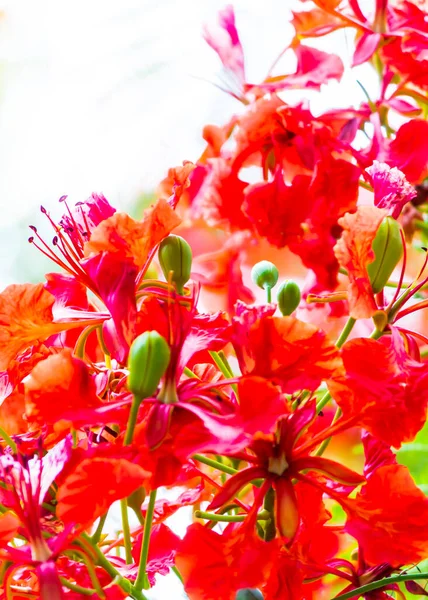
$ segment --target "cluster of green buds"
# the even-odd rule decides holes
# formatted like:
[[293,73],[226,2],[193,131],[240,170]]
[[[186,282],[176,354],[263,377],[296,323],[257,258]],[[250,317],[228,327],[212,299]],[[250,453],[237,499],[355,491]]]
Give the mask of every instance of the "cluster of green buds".
[[[277,284],[279,275],[277,267],[271,262],[263,260],[256,264],[251,271],[251,276],[254,283],[259,287],[267,292],[267,301],[271,302],[271,291]],[[280,286],[277,293],[277,304],[283,316],[289,316],[295,311],[299,304],[301,299],[301,293],[297,284],[291,280],[285,280]]]
[[393,217],[387,216],[382,221],[378,229],[372,245],[373,252],[375,257],[372,263],[367,266],[367,270],[373,291],[376,294],[382,291],[387,283],[397,264],[401,259],[403,255],[403,245],[400,225]]
[[179,294],[183,294],[183,288],[190,278],[192,263],[192,251],[190,246],[182,237],[175,235],[170,235],[161,242],[159,247],[158,254],[159,261],[161,268],[166,280],[174,283]]

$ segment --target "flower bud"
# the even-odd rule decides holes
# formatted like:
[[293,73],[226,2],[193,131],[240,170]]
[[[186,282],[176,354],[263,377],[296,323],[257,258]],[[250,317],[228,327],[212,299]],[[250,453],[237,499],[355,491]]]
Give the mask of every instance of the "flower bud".
[[246,589],[242,589],[237,592],[235,600],[263,600],[263,596],[257,589],[253,589],[247,588]]
[[128,389],[136,396],[140,398],[147,398],[152,396],[156,391],[162,377],[165,373],[170,360],[170,349],[165,339],[156,331],[147,331],[135,339],[130,349],[128,365],[129,370],[128,383]]
[[184,284],[185,285],[190,277],[192,262],[192,251],[190,246],[182,237],[175,235],[169,235],[160,243],[158,254],[160,265],[167,281],[172,271],[172,282],[175,283],[178,293],[182,293]]
[[251,272],[251,277],[254,283],[259,287],[263,289],[272,289],[276,284],[279,276],[277,267],[272,263],[268,261],[263,260],[254,265]]
[[128,507],[132,509],[139,519],[141,515],[141,508],[146,496],[145,487],[140,487],[131,494],[127,499],[127,503]]
[[287,316],[292,314],[295,311],[299,304],[301,299],[301,293],[299,288],[297,284],[292,280],[287,280],[282,283],[278,291],[277,296],[277,300],[278,306],[283,316]]
[[379,227],[373,242],[372,247],[375,257],[374,261],[367,266],[367,270],[374,294],[382,291],[403,254],[403,244],[400,232],[400,226],[396,220],[390,216],[384,218]]

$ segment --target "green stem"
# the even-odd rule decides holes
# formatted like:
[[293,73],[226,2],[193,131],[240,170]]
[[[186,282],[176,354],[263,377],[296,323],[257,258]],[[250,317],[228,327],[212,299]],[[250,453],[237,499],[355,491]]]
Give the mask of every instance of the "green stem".
[[327,405],[331,398],[331,395],[329,391],[328,391],[324,393],[324,394],[317,404],[316,407],[316,412],[319,413],[321,412],[323,408]]
[[10,436],[6,433],[4,429],[0,427],[0,437],[9,445],[13,452],[13,453],[17,453],[17,447],[15,443]]
[[97,593],[95,589],[85,588],[77,584],[75,584],[69,581],[63,577],[60,577],[60,581],[63,586],[75,592],[85,596],[92,596]]
[[[344,344],[352,330],[356,322],[356,319],[349,317],[346,323],[335,344],[336,348],[341,348]],[[318,414],[330,400],[331,396],[330,392],[325,392],[325,393],[317,404],[316,410]]]
[[[227,362],[228,361],[224,362],[221,356],[218,352],[214,351],[209,351],[210,356],[214,361],[216,365],[225,377],[227,379],[233,378],[234,376],[233,372],[231,371],[230,367]],[[236,395],[237,395],[237,384],[230,384]]]
[[74,355],[83,360],[85,353],[85,349],[86,343],[90,334],[97,329],[99,325],[98,324],[86,327],[80,335],[75,345],[74,350]]
[[107,517],[108,511],[100,518],[97,528],[91,538],[91,543],[94,545],[98,544],[100,540],[105,522]]
[[197,379],[199,379],[196,374],[187,367],[184,367],[184,371],[183,369],[184,374],[190,378]]
[[272,288],[270,286],[266,286],[265,290],[266,290],[267,303],[271,303],[272,299]]
[[233,375],[229,370],[227,366],[224,363],[221,357],[218,352],[214,351],[209,351],[209,353],[211,357],[214,361],[216,365],[225,377],[227,379],[228,379],[234,376]]
[[193,459],[206,465],[217,469],[221,471],[232,475],[238,472],[237,470],[212,459],[210,459],[199,454],[193,455]]
[[[85,550],[78,550],[74,547],[73,553],[78,555],[82,561],[85,565],[87,570],[93,587],[100,598],[104,599],[105,595],[95,570],[94,565],[89,558]],[[67,556],[72,553],[66,552]]]
[[[315,453],[316,456],[320,456],[324,453],[328,446],[332,438],[330,437],[329,437],[322,442],[319,447]],[[331,423],[331,425],[335,424],[339,419],[342,414],[340,407],[337,407],[335,414]]]
[[183,579],[179,571],[175,565],[171,567],[171,569],[175,574],[177,576],[181,583],[184,583]]
[[[219,514],[202,511],[195,511],[194,517],[198,518],[216,522],[243,522],[247,517],[247,515],[233,515]],[[256,519],[262,521],[266,521],[270,519],[270,512],[263,510],[258,515]]]
[[423,573],[415,572],[413,573],[409,573],[388,577],[381,580],[370,583],[335,597],[335,600],[347,600],[351,598],[356,598],[374,590],[379,589],[390,584],[399,583],[404,581],[408,581],[428,579],[428,572]]
[[120,500],[122,522],[123,530],[124,541],[125,553],[126,564],[131,564],[133,561],[131,549],[132,549],[129,521],[127,498]]
[[137,420],[138,414],[142,399],[138,396],[134,395],[133,401],[131,407],[128,421],[127,428],[124,441],[124,445],[131,445]]
[[144,528],[142,545],[141,548],[140,563],[137,577],[134,584],[134,588],[138,591],[145,589],[149,589],[150,585],[146,574],[146,570],[148,555],[153,517],[156,498],[157,491],[156,489],[150,492],[149,503],[147,509]]
[[356,322],[356,319],[349,317],[346,323],[335,344],[336,348],[341,348],[347,339],[353,328]]
[[384,332],[380,330],[376,329],[374,329],[370,336],[370,339],[378,340],[383,334]]
[[131,582],[124,578],[114,566],[110,562],[101,550],[97,545],[92,545],[90,536],[83,532],[82,538],[92,547],[97,559],[97,564],[102,567],[119,586],[134,600],[148,600],[144,594],[139,590],[135,589]]

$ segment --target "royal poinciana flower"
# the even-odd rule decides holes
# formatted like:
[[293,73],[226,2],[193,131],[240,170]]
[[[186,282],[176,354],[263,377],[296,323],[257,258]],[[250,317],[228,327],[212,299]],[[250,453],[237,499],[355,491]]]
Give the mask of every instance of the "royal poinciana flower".
[[[35,570],[42,598],[49,596],[56,600],[63,599],[62,587],[55,564],[55,559],[63,548],[61,536],[49,544],[43,536],[42,515],[46,518],[46,513],[41,506],[51,485],[70,457],[71,453],[71,439],[67,438],[41,460],[36,456],[31,459],[19,454],[17,458],[3,452],[0,456],[0,472],[4,488],[0,492],[1,503],[8,509],[0,519],[1,558],[9,563],[5,577],[9,579],[8,586],[12,585],[14,571],[23,565],[30,566]],[[18,549],[8,543],[17,535],[22,527],[29,545]]]
[[[304,433],[315,417],[314,404],[310,403],[306,407],[279,419],[275,432],[267,436],[255,436],[249,446],[250,454],[244,456],[250,466],[228,480],[223,489],[211,503],[209,508],[216,509],[233,499],[242,487],[256,480],[263,480],[260,489],[255,491],[255,499],[250,514],[250,520],[254,521],[268,491],[272,487],[275,493],[275,523],[280,536],[291,543],[298,530],[301,520],[298,503],[293,482],[298,481],[311,482],[311,477],[301,474],[306,471],[319,473],[328,480],[342,483],[353,488],[364,481],[364,477],[340,464],[322,457],[311,456],[309,452],[314,447]],[[328,428],[322,435],[318,434],[315,444],[330,436],[330,432]],[[317,476],[315,483],[316,487],[323,487]],[[328,493],[328,487],[324,486],[324,491]]]
[[[75,600],[83,598],[147,600],[146,590],[171,571],[178,575],[190,600],[326,600],[359,597],[376,600],[407,594],[424,596],[424,562],[428,557],[428,507],[420,458],[416,469],[411,459],[425,448],[428,395],[427,265],[426,178],[428,174],[427,71],[427,9],[415,0],[377,0],[371,8],[355,0],[316,0],[291,14],[295,34],[283,42],[281,55],[259,80],[252,80],[233,6],[221,10],[217,26],[205,28],[205,39],[219,56],[228,80],[224,86],[240,107],[217,125],[205,125],[200,158],[171,169],[156,190],[158,200],[137,220],[116,209],[99,193],[72,208],[61,198],[65,213],[57,222],[42,208],[54,235],[51,243],[33,226],[30,242],[53,261],[60,272],[47,273],[45,283],[9,285],[0,296],[0,600]],[[315,47],[312,40],[343,28],[355,31],[352,65],[373,65],[380,83],[375,93],[361,81],[353,105],[317,112],[311,100],[329,80],[340,81],[345,70],[340,56]],[[178,536],[174,525],[186,511],[189,527]],[[295,61],[295,67],[281,70],[282,55]],[[139,521],[134,527],[129,508]]]
[[[160,444],[165,437],[175,413],[183,410],[191,412],[193,423],[195,418],[202,421],[206,429],[198,441],[194,440],[193,452],[211,446],[220,452],[230,445],[230,434],[222,435],[222,431],[227,432],[227,427],[233,424],[234,405],[230,401],[221,391],[221,387],[230,382],[205,382],[196,377],[192,377],[182,380],[183,371],[187,365],[192,366],[197,360],[197,356],[205,362],[209,357],[208,350],[221,350],[230,339],[230,325],[225,316],[221,314],[213,315],[198,314],[196,307],[198,295],[198,287],[194,286],[189,296],[169,298],[168,293],[161,293],[161,300],[149,297],[147,302],[143,302],[140,312],[140,329],[151,326],[153,315],[157,315],[155,327],[169,342],[171,356],[161,389],[155,398],[148,400],[152,405],[147,416],[146,436],[149,447],[153,448]],[[150,287],[146,287],[144,292],[150,295]],[[186,451],[188,455],[192,446]],[[241,444],[245,443],[242,437]]]

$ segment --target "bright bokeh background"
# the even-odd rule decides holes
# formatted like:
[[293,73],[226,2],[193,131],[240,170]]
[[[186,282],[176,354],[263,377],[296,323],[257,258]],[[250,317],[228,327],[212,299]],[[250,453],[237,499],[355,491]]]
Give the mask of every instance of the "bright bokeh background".
[[[10,283],[39,280],[52,266],[41,261],[36,250],[27,245],[28,224],[42,224],[39,207],[42,203],[54,215],[60,214],[57,199],[66,193],[72,203],[86,199],[92,191],[103,192],[113,205],[124,209],[133,205],[141,194],[151,192],[170,167],[180,164],[183,159],[196,160],[203,147],[201,132],[204,123],[222,123],[241,108],[238,103],[214,86],[222,77],[218,58],[201,37],[203,24],[215,22],[217,11],[226,4],[220,0],[201,1],[101,0],[0,0],[0,121],[0,288]],[[262,79],[276,57],[292,37],[293,31],[288,21],[291,8],[299,6],[298,0],[237,0],[234,4],[238,26],[246,54],[248,79],[253,82]],[[342,83],[331,82],[320,94],[312,94],[312,105],[315,110],[360,102],[364,97],[356,82],[357,75],[348,71]],[[348,65],[353,47],[344,30],[334,36],[317,42],[323,49],[336,51]],[[374,85],[374,74],[365,73],[365,85]],[[293,58],[287,55],[283,64],[293,70]],[[292,92],[287,98],[301,97],[300,92]]]
[[[171,166],[179,165],[183,159],[196,160],[203,149],[201,130],[205,123],[224,123],[241,106],[215,86],[221,79],[220,61],[202,38],[202,24],[215,21],[217,11],[225,5],[224,1],[172,0],[24,0],[0,1],[0,125],[0,288],[10,283],[42,280],[44,272],[52,269],[27,242],[29,223],[44,227],[38,206],[43,205],[57,217],[61,212],[56,200],[66,193],[72,203],[86,199],[92,191],[103,192],[113,205],[123,209],[134,207],[143,194],[150,194]],[[291,8],[299,6],[299,0],[236,0],[234,4],[237,23],[246,54],[248,80],[255,81],[262,79],[277,56],[291,39],[293,31],[288,22]],[[356,105],[365,99],[356,79],[361,79],[371,93],[376,94],[376,77],[367,66],[351,71],[349,65],[352,54],[352,33],[341,31],[327,39],[317,40],[317,47],[339,54],[347,67],[342,83],[333,82],[323,88],[321,94],[310,93],[311,107],[315,113],[334,107]],[[172,576],[162,580],[148,595],[151,599],[183,598],[176,578]],[[179,534],[184,534],[186,519],[178,514],[173,524]],[[304,98],[300,92],[287,92],[283,98],[292,101]],[[286,55],[283,65],[292,72],[293,58]],[[114,512],[110,524],[112,528],[121,528]],[[45,228],[48,239],[53,233]],[[360,3],[371,7],[372,1]]]

